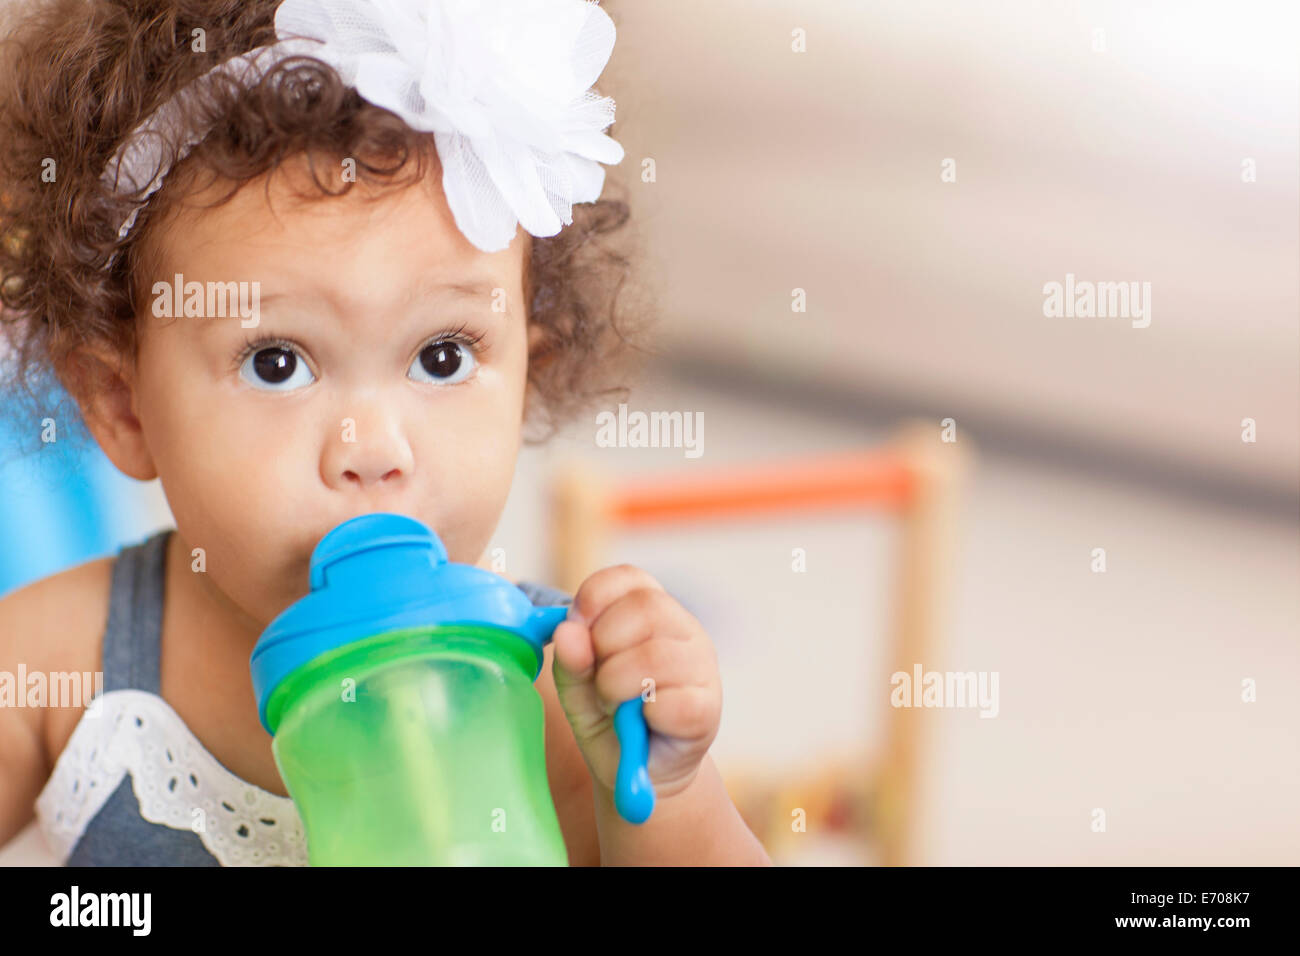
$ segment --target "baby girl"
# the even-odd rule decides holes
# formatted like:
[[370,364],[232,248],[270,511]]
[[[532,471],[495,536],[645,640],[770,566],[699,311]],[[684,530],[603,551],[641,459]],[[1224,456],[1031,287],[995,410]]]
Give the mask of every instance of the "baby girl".
[[[321,536],[348,518],[379,511],[409,514],[437,531],[452,561],[479,565],[504,509],[527,424],[569,422],[612,391],[634,341],[620,324],[616,292],[629,262],[600,238],[627,221],[626,203],[600,197],[605,171],[623,152],[606,134],[614,104],[588,90],[608,58],[615,31],[605,12],[584,0],[368,3],[360,0],[219,0],[156,2],[49,0],[25,7],[10,26],[0,105],[0,272],[4,338],[20,385],[56,375],[96,443],[119,470],[141,482],[159,478],[176,524],[148,541],[36,582],[0,600],[0,670],[105,672],[100,714],[65,708],[0,708],[0,845],[36,817],[68,864],[303,863],[301,836],[253,697],[248,658],[261,631],[308,589],[308,559]],[[769,864],[769,859],[732,804],[708,752],[719,727],[722,695],[715,649],[701,625],[643,569],[622,564],[593,572],[573,594],[569,618],[557,628],[536,686],[544,701],[548,779],[571,864]],[[641,694],[646,678],[656,690],[644,706],[656,809],[643,825],[623,821],[612,801],[619,749],[611,718],[618,703]],[[191,755],[181,780],[242,814],[254,806],[282,827],[250,856],[218,824],[199,831],[176,807],[177,749]],[[153,725],[153,761],[116,781],[103,761],[126,752],[110,738]],[[559,590],[518,582],[535,604],[569,603]],[[37,424],[52,411],[13,399],[9,411]],[[215,311],[212,290],[233,291]]]

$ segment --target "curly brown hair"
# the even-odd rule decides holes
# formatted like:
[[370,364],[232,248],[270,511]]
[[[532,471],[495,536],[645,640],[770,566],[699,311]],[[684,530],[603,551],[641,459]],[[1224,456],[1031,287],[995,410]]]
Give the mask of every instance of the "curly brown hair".
[[[356,159],[357,180],[400,187],[422,179],[436,153],[431,134],[414,131],[394,114],[366,102],[324,62],[307,56],[285,59],[254,84],[215,83],[196,105],[215,126],[142,209],[127,239],[118,239],[117,226],[139,199],[114,196],[100,180],[108,160],[134,127],[188,82],[224,60],[275,40],[276,0],[41,0],[9,11],[8,37],[0,54],[0,292],[0,357],[8,344],[10,391],[47,413],[53,383],[75,396],[82,379],[71,359],[82,344],[102,343],[125,360],[135,358],[137,317],[143,314],[154,251],[150,227],[194,189],[201,171],[230,185],[222,204],[244,185],[295,157],[323,155]],[[624,396],[650,310],[633,275],[634,249],[604,239],[629,222],[625,197],[573,205],[573,222],[551,238],[533,238],[523,273],[528,320],[543,332],[530,352],[528,380],[541,402],[529,404],[526,422],[545,421],[547,432],[524,441],[535,445],[609,395]],[[312,162],[312,178],[320,199],[342,194],[354,184],[322,182]],[[192,48],[195,28],[203,28],[203,51]],[[81,422],[78,408],[69,404],[66,421]]]

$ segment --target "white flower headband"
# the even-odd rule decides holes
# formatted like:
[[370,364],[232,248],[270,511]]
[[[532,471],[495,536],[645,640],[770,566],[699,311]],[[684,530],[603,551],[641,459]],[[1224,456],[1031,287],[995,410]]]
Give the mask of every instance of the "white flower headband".
[[623,147],[604,133],[614,120],[614,101],[590,89],[609,59],[615,39],[615,26],[595,0],[284,0],[275,16],[277,42],[223,62],[187,86],[135,129],[107,166],[102,181],[118,195],[145,188],[141,201],[120,226],[119,238],[126,237],[144,203],[161,185],[165,176],[209,131],[211,125],[186,118],[188,102],[221,75],[252,83],[286,57],[305,54],[326,62],[368,102],[394,112],[415,130],[433,133],[443,172],[443,190],[458,227],[475,246],[488,253],[506,248],[521,224],[532,236],[552,236],[572,220],[571,205],[598,200],[606,175],[601,163],[615,165],[623,159]]

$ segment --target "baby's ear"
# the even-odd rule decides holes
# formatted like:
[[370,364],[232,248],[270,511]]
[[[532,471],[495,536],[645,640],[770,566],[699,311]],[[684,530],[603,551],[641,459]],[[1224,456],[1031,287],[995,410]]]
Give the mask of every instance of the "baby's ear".
[[121,472],[137,480],[146,481],[156,478],[157,473],[135,410],[133,372],[115,351],[98,344],[85,344],[76,348],[68,358],[63,381],[69,392],[78,404],[87,427],[104,453]]

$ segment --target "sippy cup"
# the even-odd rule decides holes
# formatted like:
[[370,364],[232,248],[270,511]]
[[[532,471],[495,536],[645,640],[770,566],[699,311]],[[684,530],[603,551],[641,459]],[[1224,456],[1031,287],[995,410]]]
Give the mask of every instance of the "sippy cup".
[[[310,563],[310,593],[277,616],[258,639],[250,663],[261,723],[272,734],[274,758],[305,827],[311,865],[567,865],[567,856],[546,776],[543,703],[533,684],[543,664],[543,648],[568,607],[534,607],[523,592],[502,577],[474,566],[451,563],[438,536],[418,519],[375,512],[339,524],[316,545]],[[642,823],[653,810],[654,795],[646,769],[648,742],[640,696],[620,704],[613,719],[621,750],[614,802],[625,820]]]

